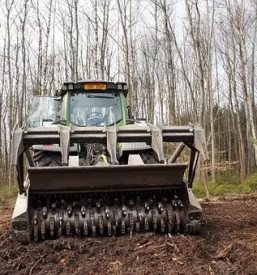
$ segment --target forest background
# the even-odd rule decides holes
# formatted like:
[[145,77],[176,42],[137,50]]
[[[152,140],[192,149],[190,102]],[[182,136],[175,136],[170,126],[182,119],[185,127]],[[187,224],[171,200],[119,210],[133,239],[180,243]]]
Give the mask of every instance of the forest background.
[[[210,163],[201,166],[205,180],[215,183],[240,184],[254,173],[257,162],[257,134],[256,85],[257,73],[256,68],[257,0],[61,0],[0,0],[0,173],[0,186],[6,184],[10,187],[16,181],[10,162],[11,153],[10,142],[12,130],[16,123],[22,125],[28,111],[29,104],[33,95],[53,94],[65,80],[100,79],[115,81],[126,81],[129,86],[128,102],[134,111],[135,117],[145,117],[148,122],[160,125],[186,125],[190,122],[198,122],[205,130],[210,156]],[[257,180],[252,183],[257,189]]]

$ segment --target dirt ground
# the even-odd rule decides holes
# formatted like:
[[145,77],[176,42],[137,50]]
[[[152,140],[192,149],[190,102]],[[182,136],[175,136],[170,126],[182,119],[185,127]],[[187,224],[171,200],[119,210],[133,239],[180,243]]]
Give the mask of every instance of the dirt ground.
[[211,274],[257,274],[257,196],[244,196],[242,197],[232,197],[221,200],[216,200],[201,202],[205,217],[205,224],[199,236],[157,236],[150,234],[138,234],[133,236],[105,238],[73,239],[66,238],[38,243],[32,243],[28,245],[21,245],[15,242],[11,235],[10,224],[12,208],[5,204],[0,206],[0,274]]

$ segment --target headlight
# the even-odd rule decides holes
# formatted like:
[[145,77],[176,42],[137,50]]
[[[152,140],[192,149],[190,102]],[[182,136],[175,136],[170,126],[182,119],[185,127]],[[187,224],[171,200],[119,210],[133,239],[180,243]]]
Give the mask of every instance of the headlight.
[[67,85],[63,85],[61,89],[61,90],[65,91],[69,90],[68,89]]
[[74,86],[73,88],[73,84],[69,84],[68,86],[68,90],[73,90]]
[[202,216],[202,213],[200,212],[194,212],[196,213],[191,213],[188,215],[188,219],[191,221],[196,220],[198,221],[201,220]]

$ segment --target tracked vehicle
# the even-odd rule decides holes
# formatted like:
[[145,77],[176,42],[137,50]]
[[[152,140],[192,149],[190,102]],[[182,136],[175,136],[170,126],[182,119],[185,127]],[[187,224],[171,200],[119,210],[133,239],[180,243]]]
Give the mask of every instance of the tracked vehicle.
[[[12,147],[12,165],[16,165],[19,191],[12,219],[12,226],[15,237],[19,242],[26,243],[35,240],[55,239],[64,236],[111,236],[137,232],[174,233],[198,233],[202,222],[202,210],[191,189],[200,152],[204,160],[209,159],[203,129],[198,125],[159,127],[134,119],[125,101],[128,91],[126,83],[101,81],[81,81],[79,82],[66,82],[55,96],[34,97],[26,123],[21,127],[16,126],[13,132]],[[174,152],[168,160],[164,153],[164,143],[171,147],[170,143],[174,143]],[[181,161],[181,154],[184,148],[189,156],[186,162]]]

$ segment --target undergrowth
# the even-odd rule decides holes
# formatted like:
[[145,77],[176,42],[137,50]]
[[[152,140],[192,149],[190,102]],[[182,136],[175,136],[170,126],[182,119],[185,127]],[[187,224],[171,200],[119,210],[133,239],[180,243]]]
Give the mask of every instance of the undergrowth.
[[[210,195],[214,197],[217,196],[231,195],[246,194],[250,193],[255,190],[252,189],[249,185],[244,183],[242,184],[235,184],[226,182],[222,183],[218,183],[208,182],[207,184]],[[207,197],[206,196],[205,190],[203,185],[199,183],[196,183],[193,187],[192,189],[196,197],[201,198]]]
[[4,185],[0,185],[0,202],[8,202],[12,203],[15,202],[18,192],[18,188],[17,184],[10,184],[12,185],[2,184]]
[[[213,182],[207,182],[208,189],[211,196],[215,197],[216,196],[233,195],[244,194],[248,194],[252,192],[256,192],[257,190],[257,172],[256,172],[246,180],[245,181],[241,183],[240,181],[240,177],[237,175],[233,175],[230,177],[227,176],[223,177],[220,174],[217,178],[215,183]],[[202,198],[206,197],[206,193],[203,184],[198,181],[194,184],[192,189],[197,198]]]

